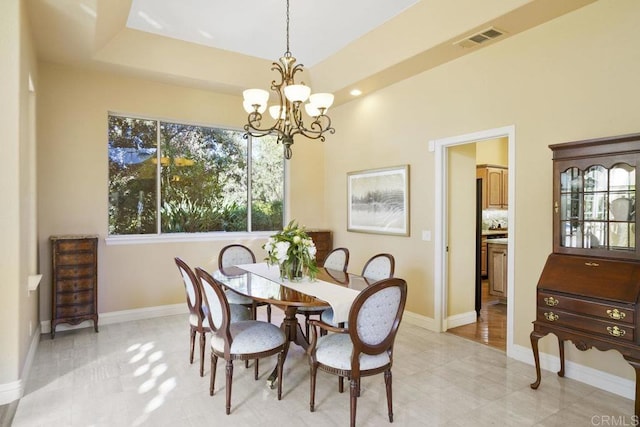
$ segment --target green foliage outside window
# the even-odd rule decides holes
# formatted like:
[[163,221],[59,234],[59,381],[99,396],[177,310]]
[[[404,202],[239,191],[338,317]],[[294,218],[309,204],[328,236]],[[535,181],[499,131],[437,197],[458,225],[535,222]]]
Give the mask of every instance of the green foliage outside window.
[[[144,234],[157,234],[160,222],[160,233],[186,233],[224,231],[247,231],[276,230],[282,228],[283,208],[284,166],[281,147],[272,140],[261,141],[244,139],[242,132],[232,130],[109,115],[109,235]],[[249,203],[251,203],[251,228],[249,225]]]

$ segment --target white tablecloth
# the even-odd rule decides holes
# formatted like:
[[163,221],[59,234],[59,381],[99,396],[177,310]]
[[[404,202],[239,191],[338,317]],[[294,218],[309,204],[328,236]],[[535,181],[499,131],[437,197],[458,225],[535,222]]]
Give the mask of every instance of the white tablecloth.
[[266,263],[257,263],[255,264],[247,264],[237,265],[237,267],[273,281],[294,290],[317,298],[327,302],[332,307],[334,323],[347,322],[351,306],[359,291],[317,279],[312,282],[307,276],[300,281],[294,282],[280,278],[279,266],[275,265],[269,265]]

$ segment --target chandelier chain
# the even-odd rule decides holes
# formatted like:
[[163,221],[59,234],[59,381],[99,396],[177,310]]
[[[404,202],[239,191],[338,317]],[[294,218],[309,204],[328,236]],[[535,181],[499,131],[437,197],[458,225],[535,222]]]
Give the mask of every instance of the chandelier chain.
[[289,15],[289,0],[287,0],[286,5],[286,54],[291,54],[290,52],[289,39],[289,26],[290,22]]

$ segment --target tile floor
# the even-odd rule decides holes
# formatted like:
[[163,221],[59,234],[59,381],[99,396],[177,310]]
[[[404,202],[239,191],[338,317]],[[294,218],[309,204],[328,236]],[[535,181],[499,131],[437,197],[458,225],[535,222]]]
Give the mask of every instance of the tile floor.
[[[90,328],[57,333],[54,341],[43,334],[23,397],[20,401],[13,422],[13,427],[52,426],[253,426],[260,424],[296,426],[343,426],[349,423],[349,394],[338,394],[336,377],[319,371],[316,398],[316,413],[308,410],[309,386],[307,357],[299,347],[292,345],[285,367],[282,401],[277,401],[275,390],[267,389],[265,381],[276,359],[262,359],[260,381],[253,381],[253,368],[245,369],[241,362],[235,364],[231,415],[225,415],[224,366],[219,362],[216,393],[212,398],[208,393],[210,366],[205,364],[205,378],[198,375],[198,362],[188,364],[188,330],[186,314],[154,319],[101,326],[97,334]],[[449,334],[438,334],[404,323],[397,337],[393,372],[394,426],[580,426],[605,425],[604,420],[615,420],[616,425],[632,425],[633,402],[569,379],[561,379],[551,372],[545,372],[539,391],[530,390],[529,383],[534,380],[534,367],[507,358],[502,351]],[[388,426],[383,375],[363,379],[357,417],[358,426]]]

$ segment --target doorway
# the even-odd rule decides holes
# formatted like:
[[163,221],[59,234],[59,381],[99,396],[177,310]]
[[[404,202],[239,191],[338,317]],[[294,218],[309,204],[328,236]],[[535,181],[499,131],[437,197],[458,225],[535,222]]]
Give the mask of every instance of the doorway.
[[[502,128],[492,129],[484,131],[431,141],[430,149],[435,152],[436,186],[435,267],[435,281],[434,316],[440,331],[446,331],[456,326],[476,323],[475,298],[475,279],[469,280],[469,292],[473,293],[468,311],[462,310],[458,307],[451,308],[456,298],[464,299],[470,296],[458,297],[459,291],[452,292],[452,286],[459,279],[455,276],[460,270],[460,262],[474,263],[473,269],[467,265],[467,269],[475,271],[475,257],[468,258],[468,249],[461,262],[461,249],[469,240],[457,240],[456,233],[462,223],[451,224],[450,210],[455,209],[456,198],[460,195],[452,184],[456,182],[456,167],[449,164],[451,160],[458,152],[466,152],[468,147],[474,148],[476,143],[498,138],[506,138],[508,150],[508,198],[507,221],[510,226],[506,244],[510,249],[507,255],[506,306],[501,306],[504,317],[506,311],[506,351],[509,356],[513,346],[513,303],[514,292],[513,279],[514,275],[515,207],[514,179],[515,175],[515,126],[509,126]],[[475,223],[475,216],[471,213],[476,209],[469,209],[467,221]],[[486,303],[492,303],[488,295],[483,297]],[[475,181],[472,185],[475,192]]]

